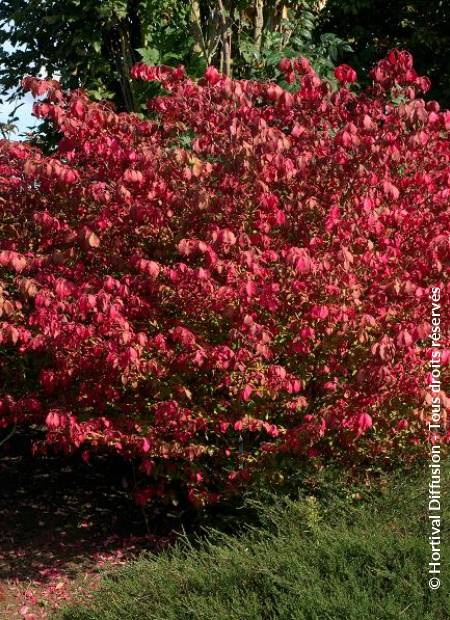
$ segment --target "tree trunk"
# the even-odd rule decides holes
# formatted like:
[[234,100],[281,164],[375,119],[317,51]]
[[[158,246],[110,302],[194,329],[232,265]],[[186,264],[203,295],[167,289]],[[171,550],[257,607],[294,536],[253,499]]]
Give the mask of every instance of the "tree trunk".
[[259,53],[261,50],[263,29],[264,27],[264,0],[255,0],[255,7],[254,30],[254,42],[256,47]]
[[190,22],[190,28],[194,41],[193,51],[203,56],[207,65],[209,63],[209,56],[202,28],[200,2],[196,0],[191,1]]
[[128,0],[127,9],[127,17],[129,36],[130,51],[132,58],[134,64],[140,60],[139,54],[136,50],[143,47],[144,43],[144,38],[142,28],[141,18],[139,14],[139,0]]
[[136,102],[131,84],[130,73],[133,62],[127,26],[121,21],[113,24],[107,32],[106,37],[106,47],[110,58],[113,62],[118,75],[117,82],[118,82],[117,91],[118,98],[117,103],[119,111],[133,112],[138,111]]
[[226,7],[222,0],[218,0],[220,16],[221,32],[221,58],[222,72],[231,78],[232,72],[232,19],[233,7],[231,2],[228,2]]

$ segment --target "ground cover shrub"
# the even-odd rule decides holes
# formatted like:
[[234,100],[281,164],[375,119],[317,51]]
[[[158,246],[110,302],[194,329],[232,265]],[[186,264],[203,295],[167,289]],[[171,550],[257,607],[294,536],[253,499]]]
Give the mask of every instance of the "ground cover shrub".
[[[185,620],[243,620],[281,619],[300,620],[395,620],[403,617],[413,620],[445,620],[450,615],[450,596],[445,586],[434,592],[428,588],[427,573],[429,554],[426,491],[423,473],[394,478],[384,489],[368,493],[367,488],[351,489],[347,496],[334,493],[318,502],[311,497],[295,501],[278,499],[276,503],[259,505],[262,525],[239,537],[225,535],[214,532],[198,547],[186,541],[160,556],[142,556],[137,562],[104,576],[101,587],[90,602],[66,608],[57,620]],[[448,523],[442,533],[442,557],[448,557]],[[443,523],[447,521],[448,501],[444,501]]]
[[[62,136],[57,151],[47,155],[27,143],[0,142],[0,304],[1,426],[7,434],[19,426],[45,430],[44,439],[34,441],[34,450],[79,451],[85,460],[107,450],[134,461],[143,480],[136,488],[136,500],[143,505],[153,498],[176,499],[182,492],[196,505],[217,501],[263,471],[282,477],[283,461],[325,463],[332,460],[350,467],[383,466],[415,460],[426,448],[429,412],[430,295],[449,295],[450,112],[417,97],[430,86],[428,80],[415,74],[410,54],[394,50],[373,69],[371,87],[359,91],[354,70],[345,65],[336,68],[339,90],[320,80],[305,58],[280,62],[289,90],[268,82],[231,80],[210,67],[200,81],[187,78],[182,68],[135,66],[133,77],[160,83],[161,94],[148,102],[149,117],[115,112],[109,104],[91,102],[82,91],[64,92],[57,82],[25,78],[24,87],[44,99],[35,106],[36,115],[51,122]],[[441,346],[442,380],[448,377],[449,349]],[[444,428],[450,400],[440,393]]]

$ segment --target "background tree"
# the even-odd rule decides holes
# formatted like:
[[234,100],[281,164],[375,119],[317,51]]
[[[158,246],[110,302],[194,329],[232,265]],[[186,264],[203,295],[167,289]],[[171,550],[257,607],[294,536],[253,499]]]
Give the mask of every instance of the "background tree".
[[318,32],[338,32],[340,36],[350,44],[354,51],[343,60],[348,61],[363,74],[377,60],[393,47],[406,48],[413,54],[417,71],[428,74],[432,81],[432,88],[427,97],[438,99],[442,104],[449,105],[450,98],[450,3],[442,0],[328,0],[322,11]]
[[434,84],[430,95],[444,103],[450,101],[450,4],[439,0],[311,0],[282,2],[278,0],[103,0],[4,0],[0,6],[0,86],[3,94],[12,99],[17,98],[19,81],[26,74],[36,74],[41,71],[50,76],[59,76],[68,88],[82,86],[96,99],[108,98],[114,101],[119,110],[140,111],[153,87],[130,83],[129,72],[132,65],[142,59],[149,64],[186,65],[189,74],[198,77],[210,63],[226,74],[241,78],[280,78],[278,63],[281,57],[304,55],[309,58],[320,75],[330,77],[337,59],[350,62],[364,75],[372,64],[393,47],[407,48],[414,54],[419,71],[430,75]]
[[13,45],[13,50],[4,46],[0,53],[2,92],[12,90],[11,98],[17,94],[18,83],[23,76],[43,71],[50,77],[59,76],[69,88],[83,86],[96,98],[112,97],[120,109],[136,110],[136,99],[129,78],[130,67],[141,58],[136,50],[145,44],[145,31],[151,26],[144,21],[148,14],[143,15],[140,0],[107,0],[103,2],[72,0],[54,0],[49,2],[40,0],[7,0],[0,5],[0,19],[3,29],[0,33],[0,42]]
[[193,2],[191,12],[191,33],[194,39],[194,47],[206,65],[212,64],[225,74],[236,77],[252,78],[277,77],[278,62],[282,57],[304,55],[314,62],[316,69],[322,73],[330,73],[343,42],[334,35],[325,32],[316,40],[312,37],[325,2],[316,0],[289,2],[257,0],[218,0],[220,1]]
[[325,34],[314,44],[312,35],[323,4],[314,0],[291,2],[256,0],[197,0],[190,2],[183,0],[44,0],[6,0],[0,4],[0,66],[0,80],[3,93],[11,99],[17,98],[19,82],[24,75],[42,72],[51,77],[57,76],[68,89],[83,86],[95,99],[112,98],[119,110],[140,111],[149,93],[149,85],[143,93],[143,87],[131,83],[129,76],[131,66],[141,60],[151,64],[185,65],[191,75],[198,75],[211,63],[226,74],[241,77],[278,77],[277,63],[282,56],[295,56],[301,53],[312,59],[319,71],[331,73],[341,45],[335,35]]

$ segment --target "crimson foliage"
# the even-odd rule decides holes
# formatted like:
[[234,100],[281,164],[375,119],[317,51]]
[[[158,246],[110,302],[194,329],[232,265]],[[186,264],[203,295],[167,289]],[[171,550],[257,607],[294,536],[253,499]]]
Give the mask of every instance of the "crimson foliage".
[[[0,425],[37,425],[46,428],[45,439],[36,444],[36,450],[55,446],[66,451],[82,450],[84,458],[106,449],[136,460],[146,481],[137,493],[138,501],[168,496],[181,486],[197,504],[214,501],[256,473],[281,468],[284,459],[327,461],[332,458],[351,466],[414,459],[427,442],[426,421],[430,411],[429,376],[430,292],[439,286],[443,300],[449,293],[450,112],[416,97],[430,86],[426,78],[416,76],[409,53],[393,51],[372,70],[373,86],[359,93],[354,70],[345,65],[337,68],[338,91],[321,81],[305,59],[281,61],[290,92],[272,83],[230,80],[210,67],[199,82],[187,78],[182,68],[135,66],[133,77],[160,82],[164,94],[149,101],[149,119],[114,111],[109,105],[91,102],[82,91],[64,92],[56,82],[25,78],[25,87],[46,99],[34,105],[36,116],[50,120],[63,136],[56,153],[49,157],[26,143],[0,143],[1,222],[0,271],[2,321],[0,329],[3,384],[0,402]],[[448,373],[449,350],[442,348],[443,373]],[[450,401],[441,393],[444,420]]]

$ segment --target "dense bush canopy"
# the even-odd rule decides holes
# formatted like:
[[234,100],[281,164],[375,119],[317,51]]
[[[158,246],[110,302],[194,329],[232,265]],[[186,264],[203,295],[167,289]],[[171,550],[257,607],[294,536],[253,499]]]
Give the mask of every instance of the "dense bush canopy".
[[[183,68],[135,66],[133,77],[160,82],[163,94],[149,101],[148,120],[90,101],[82,91],[63,92],[57,82],[26,78],[24,86],[45,100],[34,107],[37,115],[51,121],[63,135],[57,152],[49,156],[26,143],[0,143],[1,222],[0,247],[2,393],[0,401],[0,423],[5,428],[14,424],[46,426],[45,440],[36,443],[36,450],[53,446],[68,451],[80,449],[84,457],[106,449],[137,460],[146,481],[136,495],[142,503],[155,496],[166,497],[182,487],[196,504],[214,500],[258,471],[277,470],[284,459],[336,459],[350,465],[413,459],[423,449],[427,437],[425,416],[429,415],[428,365],[431,289],[440,286],[443,299],[449,294],[450,113],[416,97],[430,86],[427,79],[416,75],[409,53],[394,51],[373,69],[371,87],[359,92],[351,67],[337,67],[338,91],[321,81],[305,59],[279,63],[292,92],[272,83],[229,79],[210,67],[199,82],[186,77]],[[449,352],[443,350],[442,362],[447,373]],[[441,394],[444,415],[450,402]]]

